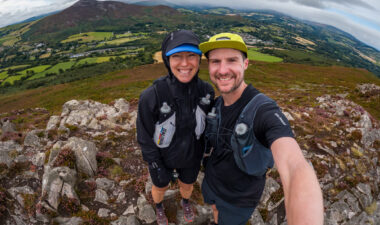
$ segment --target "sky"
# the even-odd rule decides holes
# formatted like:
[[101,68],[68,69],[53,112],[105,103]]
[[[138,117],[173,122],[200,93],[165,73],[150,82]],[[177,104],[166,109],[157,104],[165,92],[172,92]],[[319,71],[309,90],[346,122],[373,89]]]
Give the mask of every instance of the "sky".
[[[233,0],[208,0],[207,3],[214,6],[224,6],[239,9],[250,9],[273,10],[301,19],[331,25],[350,34],[359,40],[375,48],[380,51],[380,0]],[[78,0],[0,0],[0,27],[22,21],[31,17],[55,11],[64,9],[74,4]],[[178,5],[183,5],[204,4],[205,0],[165,0]],[[118,0],[120,1],[129,2],[134,0]]]

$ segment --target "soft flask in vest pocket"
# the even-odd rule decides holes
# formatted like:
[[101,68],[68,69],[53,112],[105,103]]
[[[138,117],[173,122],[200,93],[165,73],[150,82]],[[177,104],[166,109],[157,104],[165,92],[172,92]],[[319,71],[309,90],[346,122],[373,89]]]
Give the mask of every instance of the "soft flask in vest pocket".
[[[175,132],[176,128],[176,113],[172,111],[170,105],[169,107],[165,101],[160,109],[160,111],[163,116],[162,116],[165,120],[161,122],[157,121],[154,134],[153,139],[157,147],[161,148],[165,148],[169,146],[171,142]],[[170,117],[170,113],[172,113],[171,115]]]
[[234,132],[231,138],[231,145],[233,150],[235,161],[237,165],[241,170],[250,175],[257,176],[261,176],[265,174],[268,169],[273,167],[274,162],[271,150],[263,146],[256,138],[254,134],[253,129],[244,123],[240,123],[235,126]]
[[211,144],[211,146],[216,147],[217,143],[217,135],[219,119],[215,111],[216,109],[214,106],[211,111],[212,112],[209,112],[206,118],[206,124],[205,133],[206,145],[207,143],[207,142]]

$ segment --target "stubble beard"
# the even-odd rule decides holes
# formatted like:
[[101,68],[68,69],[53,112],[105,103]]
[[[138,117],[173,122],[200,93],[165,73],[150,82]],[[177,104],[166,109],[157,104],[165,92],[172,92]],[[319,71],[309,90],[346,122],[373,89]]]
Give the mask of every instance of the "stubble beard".
[[[231,89],[227,91],[221,91],[220,87],[218,86],[217,82],[214,83],[221,95],[222,94],[229,94],[237,90],[242,84],[244,79],[241,77],[240,81],[239,79],[237,83],[234,83]],[[236,81],[236,77],[238,76],[233,75],[233,78],[234,76]]]

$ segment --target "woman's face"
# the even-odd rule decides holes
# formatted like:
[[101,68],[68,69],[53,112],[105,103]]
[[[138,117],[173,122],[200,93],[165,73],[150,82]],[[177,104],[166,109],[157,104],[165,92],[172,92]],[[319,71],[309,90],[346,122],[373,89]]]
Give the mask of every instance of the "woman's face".
[[174,55],[169,56],[169,60],[170,68],[175,77],[182,83],[187,83],[191,81],[199,69],[200,60],[200,56],[198,54],[191,52],[179,52],[177,53],[172,54]]

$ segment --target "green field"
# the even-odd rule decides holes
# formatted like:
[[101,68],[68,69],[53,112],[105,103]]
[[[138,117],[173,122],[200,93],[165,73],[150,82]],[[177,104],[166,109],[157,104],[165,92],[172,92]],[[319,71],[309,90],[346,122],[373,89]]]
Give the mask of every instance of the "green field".
[[97,57],[87,57],[89,58],[84,58],[79,60],[75,65],[77,66],[85,64],[93,64],[97,63]]
[[[107,62],[110,61],[111,58],[114,58],[118,56],[105,56],[107,57],[90,57],[79,60],[75,65],[76,66],[82,65],[88,63],[86,64],[91,64]],[[119,56],[119,57],[123,58],[127,57],[125,55],[123,56]]]
[[76,41],[78,41],[81,43],[96,41],[100,41],[109,39],[113,36],[113,32],[86,32],[88,33],[84,33],[72,35],[66,39],[60,42],[64,43]]
[[125,37],[123,38],[116,39],[114,40],[108,41],[101,43],[98,45],[96,46],[98,47],[106,45],[104,44],[113,45],[119,45],[124,43],[133,41],[138,40],[144,38],[142,37]]
[[0,72],[0,80],[1,80],[5,79],[8,75],[7,71],[2,71],[4,72]]
[[51,66],[52,65],[40,65],[42,66],[38,66],[26,69],[20,72],[22,75],[26,75],[27,73],[27,71],[34,71],[35,74],[43,72],[45,70]]
[[[3,86],[5,82],[9,82],[12,85],[16,80],[20,80],[21,78],[26,76],[27,75],[27,71],[34,71],[34,73],[38,73],[35,75],[37,75],[49,67],[51,66],[49,65],[44,65],[40,66],[37,66],[32,68],[26,69],[22,71],[18,72],[18,75],[12,76],[7,77],[2,84]],[[0,77],[2,77],[4,76],[4,72],[3,71],[0,75]],[[25,65],[22,65],[22,67],[25,67]],[[7,71],[5,71],[6,75],[7,73]],[[0,78],[2,79],[6,78],[4,77],[5,78]]]
[[16,80],[19,80],[24,76],[26,75],[14,75],[16,76],[11,76],[7,77],[1,85],[2,86],[7,82],[11,84],[12,86],[13,84]]
[[254,48],[250,48],[248,51],[248,58],[251,60],[267,62],[281,62],[284,60],[278,57],[273,56],[266,54],[261,53],[255,50],[258,50]]
[[65,70],[70,69],[75,63],[75,61],[69,61],[67,62],[59,63],[46,70],[38,72],[38,73],[28,79],[29,80],[37,79],[38,78],[43,77],[48,73],[54,73],[59,74],[59,71],[60,69]]
[[0,69],[0,71],[6,71],[10,69],[12,70],[17,69],[28,67],[30,65],[16,65],[18,66],[5,67],[7,68]]

